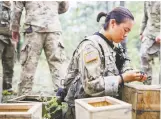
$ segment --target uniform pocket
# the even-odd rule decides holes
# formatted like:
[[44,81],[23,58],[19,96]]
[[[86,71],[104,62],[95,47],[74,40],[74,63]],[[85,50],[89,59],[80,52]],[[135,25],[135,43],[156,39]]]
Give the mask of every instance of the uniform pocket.
[[145,37],[142,39],[141,50],[143,51],[148,49],[153,46],[153,45],[155,42],[155,41],[147,37]]
[[20,57],[21,66],[22,64],[23,66],[26,62],[28,57],[28,52],[30,48],[30,45],[27,44],[23,46],[21,50]]
[[57,43],[57,47],[56,45],[57,48],[55,48],[56,52],[55,50],[55,58],[61,60],[59,61],[64,61],[66,59],[65,54],[65,48],[63,43],[61,39],[59,39]]

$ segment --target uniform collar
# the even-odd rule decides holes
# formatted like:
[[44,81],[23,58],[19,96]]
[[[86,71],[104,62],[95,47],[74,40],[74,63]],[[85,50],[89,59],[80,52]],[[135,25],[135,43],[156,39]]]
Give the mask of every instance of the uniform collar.
[[[113,42],[112,40],[108,39],[111,43],[114,43],[112,44],[116,47],[118,47],[118,43]],[[103,27],[99,32],[99,33],[104,34],[105,31]],[[106,43],[108,44],[107,41]]]

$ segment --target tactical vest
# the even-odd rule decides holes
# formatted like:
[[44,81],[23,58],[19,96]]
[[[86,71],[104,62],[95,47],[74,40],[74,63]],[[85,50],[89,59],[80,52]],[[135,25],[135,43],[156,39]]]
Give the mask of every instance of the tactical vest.
[[9,1],[0,1],[0,35],[12,36],[11,35],[10,26],[10,5],[11,5]]

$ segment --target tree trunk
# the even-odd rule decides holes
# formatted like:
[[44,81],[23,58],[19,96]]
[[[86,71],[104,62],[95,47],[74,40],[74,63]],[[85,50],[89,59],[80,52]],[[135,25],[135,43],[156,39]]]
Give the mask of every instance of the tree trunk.
[[125,1],[120,1],[120,6],[124,7],[125,5]]

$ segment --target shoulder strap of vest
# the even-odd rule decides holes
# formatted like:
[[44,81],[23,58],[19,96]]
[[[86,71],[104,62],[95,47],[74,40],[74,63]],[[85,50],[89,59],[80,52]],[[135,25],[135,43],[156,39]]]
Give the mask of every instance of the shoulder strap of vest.
[[115,47],[114,44],[107,39],[104,35],[98,32],[97,32],[94,34],[99,36],[107,42],[112,49],[116,48]]
[[102,46],[99,42],[98,44],[101,50],[103,57],[102,58],[103,66],[105,69],[105,54]]
[[85,39],[81,41],[75,50],[74,49],[73,56],[74,56],[77,50],[82,43],[83,42],[88,40],[89,39]]

